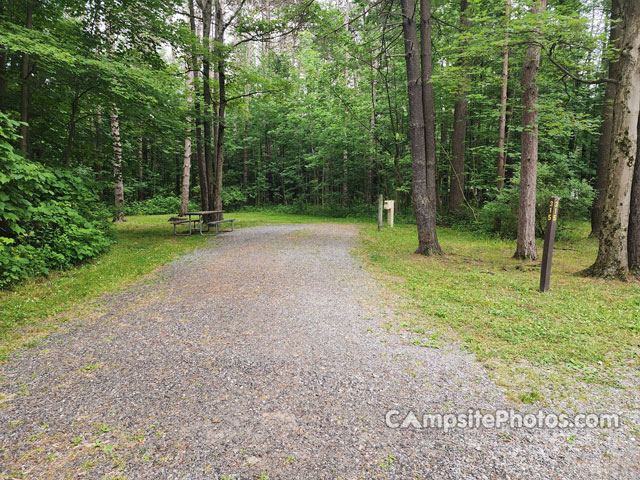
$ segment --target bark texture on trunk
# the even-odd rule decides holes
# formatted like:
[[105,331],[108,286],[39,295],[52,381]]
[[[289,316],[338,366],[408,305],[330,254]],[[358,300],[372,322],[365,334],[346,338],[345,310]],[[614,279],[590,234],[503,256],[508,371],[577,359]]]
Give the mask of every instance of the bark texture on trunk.
[[212,103],[210,79],[211,68],[210,51],[210,47],[212,8],[212,0],[204,0],[202,3],[202,39],[205,53],[202,58],[203,66],[203,98],[204,110],[203,115],[204,147],[205,178],[207,186],[207,201],[203,208],[208,211],[214,204],[215,198],[213,147],[215,148],[212,132]]
[[[602,214],[608,178],[608,164],[611,145],[613,105],[615,99],[617,84],[608,82],[605,88],[605,93],[602,111],[602,120],[598,145],[596,177],[595,181],[596,197],[592,208],[591,223],[591,236],[598,238],[602,224]],[[612,0],[610,20],[609,47],[619,48],[621,36],[620,13],[620,0]],[[609,62],[608,69],[608,78],[614,79],[618,78],[619,70],[619,62],[614,59]]]
[[[429,193],[428,176],[428,156],[435,153],[429,151],[425,134],[427,128],[425,124],[425,105],[423,105],[423,89],[431,89],[431,96],[426,102],[433,112],[433,100],[431,79],[430,22],[430,0],[421,0],[422,13],[420,21],[426,24],[420,28],[429,36],[423,39],[423,75],[422,82],[427,81],[427,85],[421,85],[420,58],[418,50],[418,43],[416,19],[416,5],[415,0],[401,0],[401,4],[403,19],[403,29],[409,103],[410,127],[412,162],[412,188],[414,208],[416,217],[419,243],[416,253],[428,255],[440,252],[435,229],[434,188]],[[425,43],[429,45],[429,50],[425,53],[424,48]]]
[[640,104],[640,3],[635,0],[625,0],[621,5],[623,27],[619,65],[618,86],[614,103],[611,145],[609,158],[608,179],[603,211],[602,225],[599,238],[599,249],[596,261],[590,270],[590,274],[601,277],[626,279],[629,266],[628,249],[628,232],[630,212],[631,190],[637,151],[638,115]]
[[[640,274],[640,142],[637,142],[636,162],[634,168],[633,180],[631,193],[629,226],[628,241],[628,255],[629,269],[637,275]],[[640,139],[640,120],[638,123],[638,133],[637,138]]]
[[223,169],[224,163],[224,149],[226,102],[226,63],[223,50],[224,44],[224,12],[221,0],[215,0],[215,36],[217,57],[218,95],[218,106],[217,117],[215,121],[216,128],[215,137],[216,142],[215,147],[215,180],[214,210],[223,210],[222,197]]
[[420,19],[421,49],[420,64],[422,71],[421,81],[422,85],[422,101],[425,137],[426,179],[426,194],[425,199],[426,207],[423,214],[424,220],[424,240],[419,253],[425,254],[442,253],[437,237],[436,226],[437,205],[436,198],[436,165],[435,116],[433,83],[431,79],[432,75],[431,10],[431,0],[420,0]]
[[[527,47],[524,63],[522,69],[522,124],[523,130],[521,135],[522,151],[521,161],[517,239],[515,258],[537,260],[537,252],[535,240],[535,213],[538,153],[538,115],[537,108],[538,96],[537,77],[540,60],[540,47],[534,43]],[[539,0],[534,6],[532,11],[534,15],[540,14],[546,7],[547,0]]]
[[[467,79],[465,74],[458,85],[458,93],[454,108],[454,121],[452,141],[451,180],[449,200],[449,207],[451,211],[459,211],[464,204],[465,200],[464,187],[465,189],[465,163],[467,115],[468,106],[466,88]],[[468,4],[467,0],[461,0],[461,27],[464,29],[468,28],[469,22],[466,16],[466,11]],[[466,61],[463,56],[460,61],[461,66],[466,70]]]
[[[205,159],[203,153],[201,122],[201,113],[199,95],[199,60],[198,55],[194,51],[191,56],[192,66],[194,70],[193,75],[194,121],[194,134],[196,145],[196,158],[201,197],[201,206],[203,210],[209,210],[209,200],[207,174]],[[196,26],[194,0],[189,0],[188,4],[191,30],[194,35],[198,36],[198,30]]]
[[113,165],[114,187],[114,200],[115,208],[113,222],[122,222],[126,221],[124,213],[124,191],[122,169],[122,148],[120,135],[120,131],[118,111],[116,105],[112,103],[110,118],[113,152]]
[[507,31],[505,35],[505,42],[503,56],[501,79],[501,103],[499,125],[498,152],[497,167],[497,189],[499,193],[504,185],[504,180],[506,160],[506,152],[505,145],[508,90],[508,77],[509,55],[509,38],[508,27],[510,22],[511,8],[511,0],[506,0],[505,5],[505,22],[507,27]]
[[142,185],[144,178],[144,174],[145,146],[143,137],[139,138],[138,163],[138,179],[139,185],[137,191],[137,197],[138,201],[143,201],[143,189]]
[[[190,183],[191,160],[192,152],[192,141],[190,132],[187,132],[184,143],[184,150],[182,176],[181,193],[181,200],[180,215],[185,215],[188,210]],[[192,95],[191,95],[193,80],[193,68],[187,78],[187,88],[189,92],[188,99],[188,104],[191,104],[192,100]],[[192,125],[191,118],[187,117],[187,125]]]

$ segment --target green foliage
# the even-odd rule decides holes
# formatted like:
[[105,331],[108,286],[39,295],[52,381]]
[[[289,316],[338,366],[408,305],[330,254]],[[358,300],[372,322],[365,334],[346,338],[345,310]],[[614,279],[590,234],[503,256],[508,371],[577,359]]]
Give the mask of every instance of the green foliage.
[[222,201],[225,209],[232,209],[237,208],[245,204],[247,200],[247,197],[240,187],[236,186],[230,186],[223,189],[222,194]]
[[[559,219],[557,224],[558,236],[562,235],[567,226],[567,221],[587,218],[594,196],[594,190],[586,180],[580,180],[571,175],[568,163],[564,161],[551,164],[547,163],[538,164],[538,178],[536,188],[536,233],[537,237],[543,237],[546,224],[550,197],[555,196],[560,197]],[[517,169],[511,182],[505,186],[496,199],[484,205],[480,212],[480,222],[483,229],[487,231],[493,231],[498,227],[497,233],[508,238],[515,238],[517,233],[519,192],[519,169]]]
[[[181,206],[181,198],[174,196],[157,196],[141,201],[137,201],[131,202],[125,205],[125,215],[141,215],[178,214]],[[196,211],[200,210],[199,205],[193,201],[189,201],[189,211]]]
[[15,123],[0,113],[0,184],[2,188],[0,195],[0,288],[31,275],[48,274],[51,269],[62,269],[94,256],[106,249],[110,243],[105,222],[105,209],[99,205],[90,180],[82,169],[71,171],[60,169],[53,170],[38,163],[29,161],[14,152],[10,142],[15,138],[10,132],[16,128]]

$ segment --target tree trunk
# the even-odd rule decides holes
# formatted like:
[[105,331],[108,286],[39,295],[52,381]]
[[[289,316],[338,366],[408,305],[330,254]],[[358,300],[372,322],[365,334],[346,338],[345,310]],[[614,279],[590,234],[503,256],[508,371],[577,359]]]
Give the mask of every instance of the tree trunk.
[[[634,168],[634,173],[631,193],[629,226],[628,241],[628,259],[630,271],[637,275],[640,274],[640,140],[637,144],[636,162]],[[640,139],[640,120],[638,123],[638,134],[637,138]]]
[[426,42],[430,45],[430,0],[421,0],[422,11],[421,20],[421,29],[428,34],[427,38],[423,38],[423,75],[429,85],[420,85],[421,79],[416,20],[416,9],[415,0],[401,0],[403,33],[407,76],[407,86],[409,101],[410,131],[412,163],[412,184],[413,200],[418,232],[418,246],[416,253],[428,255],[441,252],[435,233],[435,215],[431,218],[432,210],[429,204],[430,196],[427,179],[427,159],[428,151],[425,136],[426,131],[422,88],[432,87],[430,81],[431,62],[430,51],[424,52],[424,46]]
[[[424,174],[426,191],[422,192],[422,186],[419,193],[413,191],[414,203],[417,196],[421,197],[418,203],[421,211],[421,220],[418,224],[419,236],[419,245],[417,253],[428,255],[435,253],[440,254],[441,250],[438,241],[436,229],[436,152],[434,99],[433,84],[431,80],[432,72],[431,17],[431,0],[420,0],[420,18],[421,48],[420,65],[422,70],[421,83],[422,88],[417,90],[420,99],[418,103],[422,105],[422,112],[416,112],[422,114],[424,134],[423,146],[425,153]],[[416,58],[410,61],[418,63],[416,42],[415,52]],[[415,19],[412,19],[411,32],[415,30]],[[412,0],[413,7],[415,11],[415,0]],[[411,60],[407,54],[406,61]]]
[[208,210],[214,206],[215,196],[213,156],[212,148],[212,126],[211,121],[212,107],[212,103],[210,81],[210,50],[209,46],[211,33],[212,0],[204,0],[202,3],[202,30],[203,34],[202,38],[205,52],[202,59],[203,65],[203,96],[204,110],[203,118],[204,142],[204,150],[205,176],[207,187],[207,206],[203,205],[204,210]]
[[114,195],[115,208],[113,222],[125,222],[124,207],[124,191],[122,169],[122,150],[118,112],[116,105],[112,104],[110,119],[112,136],[113,154]]
[[[190,132],[187,132],[184,143],[184,151],[182,175],[181,194],[181,200],[180,215],[185,215],[188,210],[190,183],[191,159],[192,142]],[[187,88],[190,93],[192,91],[193,75],[193,68],[190,69],[192,70],[187,77]],[[192,125],[191,118],[187,117],[186,121],[187,125]],[[192,100],[191,94],[189,93],[187,102],[190,104]]]
[[145,146],[143,137],[139,137],[138,162],[138,182],[139,184],[137,190],[137,197],[138,201],[143,201],[143,189],[142,185],[144,178],[144,162],[145,156],[144,152]]
[[[597,155],[597,164],[595,184],[596,196],[592,209],[591,222],[591,232],[590,236],[598,238],[602,224],[602,214],[608,178],[608,164],[611,145],[613,105],[616,93],[617,85],[608,81],[605,88],[605,93],[602,111],[602,120]],[[609,48],[619,48],[621,36],[620,15],[620,0],[612,0],[610,20]],[[608,78],[617,79],[619,71],[619,63],[616,59],[609,61],[608,70]]]
[[219,89],[219,97],[217,117],[215,123],[217,127],[215,136],[216,142],[215,159],[216,163],[215,168],[215,185],[214,210],[223,210],[222,199],[223,167],[224,163],[224,140],[225,132],[226,96],[226,68],[223,47],[224,37],[223,8],[221,0],[215,0],[215,34],[217,57],[217,70]]
[[67,134],[67,138],[64,155],[65,161],[65,165],[70,168],[71,160],[71,152],[75,135],[75,131],[76,117],[78,108],[79,96],[79,88],[77,85],[75,88],[74,98],[71,105],[71,110]]
[[376,163],[376,146],[375,142],[376,126],[376,88],[377,84],[376,80],[377,58],[371,62],[371,73],[372,77],[371,84],[371,113],[370,120],[369,157],[365,169],[365,202],[370,205],[373,201],[373,168]]
[[637,150],[638,116],[640,100],[640,4],[635,0],[627,0],[622,6],[623,29],[619,64],[618,86],[614,102],[611,145],[609,160],[607,191],[604,199],[602,225],[599,240],[599,249],[596,261],[589,271],[592,275],[601,277],[626,279],[629,267],[628,246],[628,232],[630,213],[631,190]]
[[[537,43],[532,43],[527,49],[524,63],[522,69],[522,124],[523,130],[521,136],[522,150],[521,155],[520,189],[517,235],[517,245],[514,258],[537,260],[537,252],[535,240],[535,214],[538,150],[538,127],[537,123],[538,115],[537,108],[538,96],[537,77],[540,60],[540,48]],[[547,0],[539,0],[533,7],[532,13],[537,16],[545,10]],[[537,30],[533,36],[537,36]]]
[[242,186],[243,190],[246,190],[248,185],[248,168],[249,160],[248,129],[248,111],[247,113],[248,108],[245,109],[244,124],[244,128],[243,151],[243,175]]
[[[467,101],[466,84],[468,80],[465,74],[458,85],[458,93],[454,108],[454,121],[452,143],[451,180],[449,204],[450,211],[459,211],[464,204],[465,200],[465,150],[467,115],[468,102]],[[468,4],[467,0],[461,0],[461,27],[466,30],[469,26],[469,22],[465,14]],[[460,62],[464,70],[466,70],[466,60],[463,55]],[[463,43],[463,49],[467,46]]]
[[506,0],[505,5],[505,21],[507,29],[505,36],[505,42],[503,56],[501,80],[501,103],[499,125],[498,152],[497,171],[497,189],[499,193],[502,189],[504,184],[506,157],[505,143],[508,91],[508,76],[509,54],[509,36],[508,29],[510,21],[511,7],[511,0]]
[[[29,99],[30,93],[29,91],[31,71],[31,62],[29,53],[24,53],[22,57],[21,70],[21,91],[20,114],[20,120],[22,123],[20,127],[20,134],[19,149],[26,154],[28,145],[28,127]],[[29,0],[26,5],[26,20],[25,25],[26,29],[33,29],[33,18],[34,0]]]
[[[193,76],[194,120],[194,129],[196,145],[196,157],[201,197],[201,208],[204,210],[209,210],[209,201],[208,184],[206,162],[203,153],[201,123],[201,115],[198,84],[199,76],[198,65],[199,67],[199,60],[197,55],[194,50],[191,56],[192,60]],[[191,30],[194,35],[198,36],[195,19],[195,12],[193,0],[189,0],[188,4]]]

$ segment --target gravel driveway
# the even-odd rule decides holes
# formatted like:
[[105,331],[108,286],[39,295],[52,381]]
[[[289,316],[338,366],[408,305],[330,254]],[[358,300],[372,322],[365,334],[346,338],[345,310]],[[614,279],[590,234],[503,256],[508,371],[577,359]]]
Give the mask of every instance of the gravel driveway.
[[0,478],[267,478],[271,479],[468,478],[479,479],[640,478],[638,446],[617,430],[471,429],[392,429],[385,425],[385,413],[391,409],[429,413],[514,408],[473,357],[452,346],[429,348],[414,345],[382,327],[393,312],[384,308],[379,288],[350,253],[356,242],[357,228],[346,225],[290,225],[243,229],[212,240],[213,246],[195,252],[161,269],[153,279],[105,300],[100,317],[67,324],[39,346],[24,352],[0,369]]

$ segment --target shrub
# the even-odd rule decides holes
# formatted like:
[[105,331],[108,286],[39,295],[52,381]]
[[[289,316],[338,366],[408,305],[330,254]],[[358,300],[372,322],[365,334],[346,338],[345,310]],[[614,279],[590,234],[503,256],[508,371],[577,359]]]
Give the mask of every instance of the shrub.
[[[549,197],[554,196],[560,197],[559,217],[557,226],[560,236],[567,225],[566,220],[574,220],[587,218],[594,196],[594,189],[584,180],[579,180],[572,176],[567,163],[558,162],[553,164],[542,163],[538,165],[538,173],[536,195],[536,233],[537,237],[543,237],[547,218]],[[495,227],[499,226],[498,234],[511,238],[516,238],[517,234],[519,191],[520,177],[518,170],[509,185],[505,187],[494,201],[488,203],[481,209],[479,219],[483,230],[490,231],[495,231]]]
[[15,153],[10,143],[18,126],[4,115],[0,115],[0,288],[33,275],[48,274],[51,269],[65,268],[92,257],[106,249],[112,240],[109,234],[108,212],[99,205],[90,171],[84,169],[66,170],[58,168],[54,170],[39,163],[30,161]]

